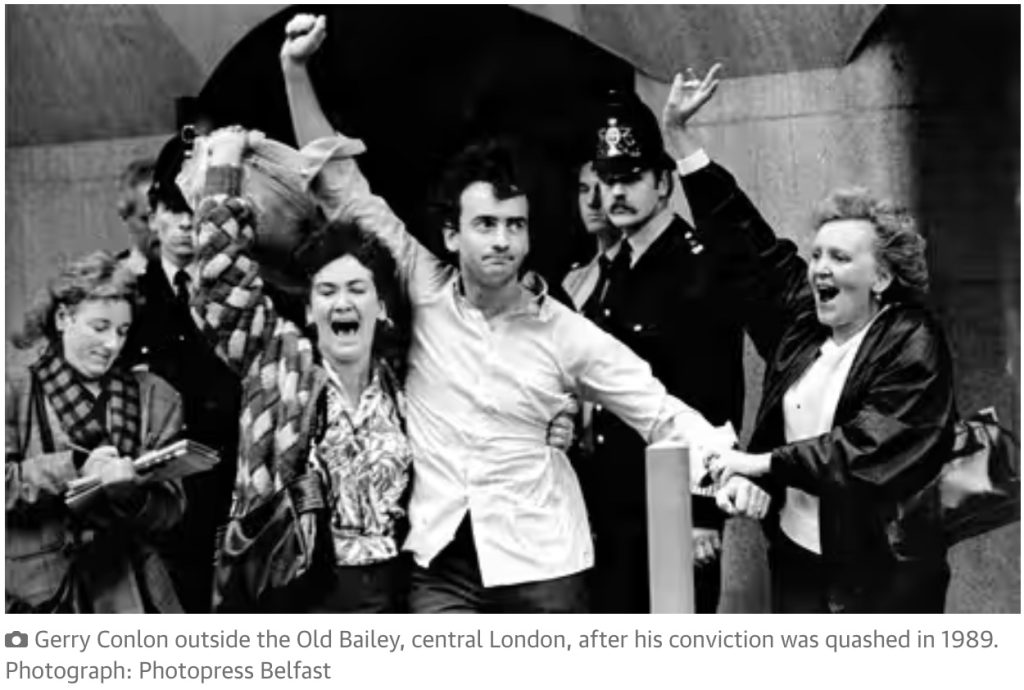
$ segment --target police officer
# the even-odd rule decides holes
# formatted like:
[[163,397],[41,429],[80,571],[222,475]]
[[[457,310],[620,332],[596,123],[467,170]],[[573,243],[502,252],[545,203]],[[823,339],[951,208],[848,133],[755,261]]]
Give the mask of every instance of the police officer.
[[196,288],[195,241],[191,211],[174,180],[184,161],[186,146],[177,136],[164,146],[157,160],[153,183],[149,189],[150,227],[159,240],[159,255],[150,259],[138,285],[141,300],[123,356],[131,366],[143,367],[165,379],[181,394],[184,410],[184,436],[214,448],[222,460],[213,470],[184,479],[188,506],[181,525],[164,546],[164,553],[183,607],[188,612],[208,612],[210,608],[216,530],[226,519],[231,496],[237,452],[240,399],[240,379],[216,356],[192,320],[188,301]]
[[[606,219],[623,234],[620,241],[599,251],[597,279],[581,280],[570,274],[564,282],[581,311],[648,361],[669,392],[695,407],[714,425],[730,422],[738,429],[742,418],[744,388],[742,328],[723,284],[721,268],[687,222],[669,208],[676,164],[665,152],[657,119],[635,95],[614,95],[604,105],[592,134],[593,168],[599,178],[601,203]],[[648,612],[650,608],[646,514],[645,445],[641,437],[602,409],[595,408],[592,421],[593,456],[579,466],[595,536],[595,565],[591,600],[595,610],[609,612]],[[721,533],[724,519],[710,496],[693,496],[696,611],[715,612],[719,598]],[[593,265],[578,269],[593,272]]]

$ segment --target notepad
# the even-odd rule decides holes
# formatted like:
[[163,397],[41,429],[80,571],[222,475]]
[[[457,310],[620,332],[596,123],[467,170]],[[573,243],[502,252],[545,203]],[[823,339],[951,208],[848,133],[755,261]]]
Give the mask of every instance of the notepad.
[[[133,461],[135,469],[143,483],[158,482],[181,478],[212,469],[220,460],[219,455],[211,448],[195,441],[183,439],[169,445],[148,452],[140,456]],[[100,478],[93,476],[77,478],[69,482],[65,498],[66,503],[72,507],[79,507],[94,497],[101,487]]]

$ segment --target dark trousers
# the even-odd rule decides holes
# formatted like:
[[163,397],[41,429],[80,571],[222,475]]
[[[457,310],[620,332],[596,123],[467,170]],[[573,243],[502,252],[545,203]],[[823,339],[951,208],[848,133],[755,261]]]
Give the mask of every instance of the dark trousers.
[[409,601],[412,613],[582,613],[588,610],[585,572],[552,579],[505,586],[487,587],[483,586],[470,520],[467,514],[452,540],[433,560],[427,569],[413,563]]
[[406,593],[408,581],[408,560],[404,556],[377,563],[354,566],[336,566],[333,570],[331,580],[325,592],[311,601],[305,609],[306,613],[400,613],[406,610]]
[[[222,527],[226,521],[230,503],[233,478],[219,465],[214,471],[191,476],[182,480],[186,498],[186,509],[181,521],[161,542],[161,551],[185,613],[207,613],[211,611],[215,561]],[[233,470],[232,462],[228,469]]]
[[[616,524],[595,524],[595,566],[590,574],[591,602],[594,612],[607,613],[651,613],[648,541],[645,523],[626,520]],[[719,602],[721,582],[721,558],[716,558],[713,562],[694,567],[694,589],[695,609],[696,613],[715,613]]]
[[856,591],[846,595],[841,602],[831,592],[832,578],[820,555],[804,549],[779,531],[769,549],[773,611],[779,613],[828,613],[840,611],[863,613],[943,613],[950,572],[945,560],[882,564],[871,570],[862,583],[857,584]]

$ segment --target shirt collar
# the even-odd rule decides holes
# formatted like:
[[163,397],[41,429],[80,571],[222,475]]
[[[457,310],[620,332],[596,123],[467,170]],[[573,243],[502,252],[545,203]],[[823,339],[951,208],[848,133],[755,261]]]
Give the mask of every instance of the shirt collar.
[[[538,318],[544,322],[551,317],[551,309],[548,298],[548,287],[545,280],[539,275],[532,271],[526,271],[519,281],[524,290],[524,294],[519,304],[511,308],[505,315],[510,316],[526,316]],[[456,273],[452,284],[453,296],[457,304],[464,305],[469,304],[465,297],[460,273]]]
[[[175,277],[180,269],[174,265],[161,255],[160,260],[161,267],[167,279],[169,285],[176,290]],[[195,263],[190,263],[183,267],[190,279],[190,286],[194,286],[195,282]]]
[[642,255],[660,236],[674,220],[674,212],[669,208],[665,208],[651,219],[640,229],[625,239],[630,245],[632,251],[631,258],[631,267],[636,265]]

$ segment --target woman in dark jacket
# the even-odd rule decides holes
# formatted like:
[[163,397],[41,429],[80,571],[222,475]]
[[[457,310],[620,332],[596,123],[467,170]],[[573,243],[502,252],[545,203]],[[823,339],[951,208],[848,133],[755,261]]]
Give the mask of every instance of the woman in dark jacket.
[[[126,370],[118,361],[133,315],[134,275],[108,254],[97,252],[69,264],[43,294],[41,300],[28,314],[18,349],[8,358],[6,370],[5,577],[6,609],[10,612],[93,612],[102,613],[181,612],[178,600],[156,548],[157,539],[181,519],[185,499],[178,481],[140,483],[130,460],[174,440],[181,428],[181,405],[179,395],[158,376]],[[96,479],[101,489],[92,501],[64,501],[70,483],[88,477]]]
[[[772,491],[774,508],[768,521],[774,609],[783,612],[942,612],[949,575],[941,528],[930,520],[906,520],[900,507],[934,478],[950,455],[955,414],[951,358],[941,329],[923,305],[928,285],[923,241],[909,217],[857,188],[835,192],[816,209],[816,235],[809,264],[798,256],[794,243],[777,237],[727,171],[709,161],[683,178],[684,191],[712,249],[729,254],[736,287],[745,296],[748,329],[766,363],[763,395],[747,453],[727,452],[711,462],[712,473],[724,482],[734,473],[755,479]],[[666,109],[666,125],[677,144],[685,138],[686,109],[677,85]],[[720,493],[720,504],[736,510],[729,490]]]

